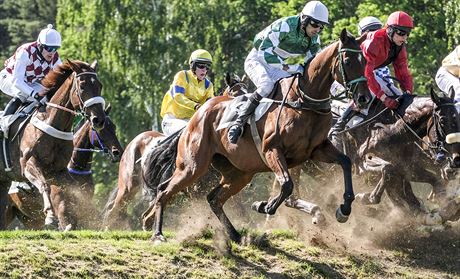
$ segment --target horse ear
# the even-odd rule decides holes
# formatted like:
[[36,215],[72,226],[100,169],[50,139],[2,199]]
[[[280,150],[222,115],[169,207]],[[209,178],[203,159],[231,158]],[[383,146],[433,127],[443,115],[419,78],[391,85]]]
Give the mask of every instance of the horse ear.
[[94,60],[90,66],[95,72],[97,72],[98,66],[98,61],[96,60]]
[[246,83],[247,77],[247,76],[245,73],[241,79],[241,82],[244,83]]
[[344,29],[342,29],[340,36],[340,41],[343,43],[347,42],[348,38],[348,33],[345,27]]
[[111,104],[110,103],[106,106],[105,110],[105,114],[108,115],[109,115],[109,114],[111,110]]
[[434,91],[432,87],[430,89],[430,93],[432,101],[436,104],[438,105],[440,104],[440,100],[438,96]]
[[225,82],[227,86],[230,86],[231,82],[231,74],[228,72],[226,72],[225,77]]
[[357,37],[357,41],[361,46],[361,43],[363,43],[367,37],[367,32],[363,32],[365,33],[363,34],[358,38]]
[[72,70],[74,72],[79,72],[80,68],[78,67],[76,63],[75,63],[69,59],[66,59],[66,62]]
[[449,90],[449,98],[452,100],[454,100],[455,96],[455,92],[456,93],[453,87],[450,87]]

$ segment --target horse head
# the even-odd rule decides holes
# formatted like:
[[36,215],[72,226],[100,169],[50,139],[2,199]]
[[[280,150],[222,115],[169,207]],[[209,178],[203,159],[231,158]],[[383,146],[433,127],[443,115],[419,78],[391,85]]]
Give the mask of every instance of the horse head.
[[247,94],[247,85],[244,81],[244,76],[241,80],[238,75],[227,72],[225,76],[225,81],[226,87],[221,95],[225,96],[236,97],[242,95]]
[[99,80],[96,73],[97,65],[96,61],[90,65],[86,63],[78,61],[72,61],[68,60],[67,63],[69,67],[73,70],[71,95],[70,99],[73,109],[80,109],[84,114],[86,118],[90,120],[91,124],[94,129],[99,130],[103,128],[105,123],[105,114],[104,110],[105,102],[102,96],[101,97],[102,84]]
[[124,151],[117,137],[116,132],[116,125],[112,122],[110,117],[108,116],[110,112],[111,108],[110,103],[105,110],[106,115],[105,122],[102,129],[98,130],[99,131],[94,130],[92,137],[97,140],[93,140],[93,145],[98,148],[100,148],[110,155],[113,162],[119,162]]
[[344,86],[346,94],[349,98],[353,98],[355,104],[359,107],[365,107],[370,100],[371,96],[364,73],[366,62],[359,45],[365,40],[366,36],[362,36],[357,39],[344,29],[341,32],[337,48],[336,58],[332,65],[332,75],[335,80]]
[[459,115],[455,105],[454,97],[455,93],[451,88],[449,97],[445,94],[440,98],[431,87],[431,99],[435,105],[433,112],[431,129],[428,133],[430,140],[437,148],[444,149],[449,155],[449,166],[452,168],[460,168],[460,130]]

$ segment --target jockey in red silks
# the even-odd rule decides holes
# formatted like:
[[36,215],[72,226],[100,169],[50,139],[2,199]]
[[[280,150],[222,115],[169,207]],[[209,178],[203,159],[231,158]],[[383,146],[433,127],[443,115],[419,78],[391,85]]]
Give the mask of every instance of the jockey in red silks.
[[[388,19],[385,28],[379,30],[375,32],[368,33],[367,38],[361,45],[362,50],[367,62],[365,70],[365,77],[367,78],[370,91],[390,109],[397,109],[399,104],[395,99],[387,97],[402,95],[404,93],[412,94],[413,90],[413,83],[412,76],[408,68],[407,53],[405,45],[408,37],[414,26],[412,19],[406,12],[398,11],[391,14]],[[397,89],[388,90],[382,86],[376,78],[374,71],[389,64],[393,65],[396,78],[399,80],[401,88],[403,92]]]
[[[365,41],[361,44],[361,48],[366,61],[365,73],[370,91],[388,108],[393,110],[398,108],[399,102],[393,98],[404,94],[402,93],[412,94],[413,90],[413,82],[412,77],[408,68],[406,47],[407,39],[414,26],[412,19],[406,12],[398,11],[391,14],[388,18],[385,27],[376,31],[368,32]],[[339,118],[334,126],[331,130],[329,137],[336,147],[339,142],[338,133],[344,129],[346,124],[354,115],[353,105],[351,105]],[[400,83],[401,90],[397,88],[387,76],[382,74],[382,70],[392,63],[395,74]]]

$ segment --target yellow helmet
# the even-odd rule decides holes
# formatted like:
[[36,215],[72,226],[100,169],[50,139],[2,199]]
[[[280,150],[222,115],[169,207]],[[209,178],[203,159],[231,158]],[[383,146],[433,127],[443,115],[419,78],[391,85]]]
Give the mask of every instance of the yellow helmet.
[[195,62],[208,64],[212,64],[212,58],[211,54],[207,51],[203,49],[198,49],[193,52],[192,53],[189,59],[189,64],[191,65],[195,63]]

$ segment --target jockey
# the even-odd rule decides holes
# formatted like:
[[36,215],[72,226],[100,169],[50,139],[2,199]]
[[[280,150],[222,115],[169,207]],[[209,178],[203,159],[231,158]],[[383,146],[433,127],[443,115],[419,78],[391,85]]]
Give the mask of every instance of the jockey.
[[[401,11],[391,13],[388,18],[385,28],[367,34],[366,40],[361,44],[361,48],[366,59],[365,76],[367,78],[369,89],[377,98],[383,102],[386,107],[393,110],[398,108],[399,102],[388,96],[401,96],[403,93],[412,94],[413,90],[413,82],[412,77],[408,68],[407,57],[407,53],[405,45],[409,35],[414,26],[412,18],[406,13]],[[375,70],[383,67],[393,63],[393,66],[396,78],[399,80],[402,91],[395,87],[388,87],[386,82],[376,74]]]
[[234,124],[228,129],[228,138],[229,142],[235,144],[243,133],[243,128],[248,119],[254,111],[263,97],[268,97],[272,91],[275,84],[278,80],[292,75],[298,73],[303,73],[304,69],[302,65],[293,63],[294,58],[302,57],[305,61],[308,57],[313,56],[320,50],[320,43],[319,34],[325,25],[329,25],[328,18],[328,10],[324,4],[319,1],[311,1],[306,4],[299,15],[282,18],[277,20],[256,35],[253,44],[254,47],[246,58],[244,66],[245,71],[257,88],[257,89],[248,99],[238,113],[238,117]]
[[206,75],[212,64],[212,56],[207,50],[199,49],[192,53],[189,60],[190,70],[181,71],[176,74],[173,82],[163,98],[160,114],[162,118],[162,130],[164,134],[168,136],[181,129],[186,126],[188,122],[198,108],[209,99],[214,97],[214,90],[212,82],[207,79]]
[[[332,127],[329,133],[329,137],[335,146],[340,146],[340,139],[337,137],[339,132],[344,130],[348,121],[355,115],[354,104],[352,100],[348,107],[337,120],[336,124]],[[359,36],[366,35],[366,32],[370,33],[378,30],[382,28],[383,26],[382,22],[377,18],[372,16],[367,16],[360,20],[358,24],[358,32]],[[378,68],[374,70],[374,74],[379,83],[385,88],[391,88],[394,92],[399,91],[395,86],[391,78],[391,74],[388,66],[384,66]],[[337,82],[333,82],[335,86],[331,87],[331,92],[336,95],[340,92],[344,90],[343,86]],[[333,87],[335,92],[332,92]]]
[[435,79],[438,86],[444,92],[448,93],[450,88],[453,88],[455,92],[454,100],[457,105],[457,110],[460,112],[460,108],[458,104],[460,101],[460,44],[448,55],[442,60],[442,65],[437,72]]
[[[460,44],[447,56],[442,60],[442,65],[437,72],[435,79],[438,86],[442,91],[448,93],[451,88],[453,89],[455,93],[454,100],[456,104],[457,111],[460,113],[460,108],[459,104],[460,100]],[[442,150],[438,150],[436,154],[436,162],[444,162],[446,153]]]
[[30,97],[37,99],[46,95],[47,89],[41,85],[41,81],[53,68],[62,63],[60,59],[57,51],[61,45],[61,36],[59,32],[55,30],[50,23],[45,29],[41,30],[36,41],[21,45],[16,51],[14,55],[5,61],[5,68],[0,73],[0,90],[9,96],[13,97],[7,105],[4,111],[4,116],[14,114],[21,104],[25,102]]

